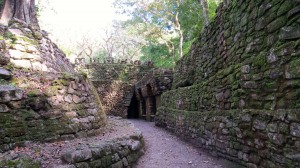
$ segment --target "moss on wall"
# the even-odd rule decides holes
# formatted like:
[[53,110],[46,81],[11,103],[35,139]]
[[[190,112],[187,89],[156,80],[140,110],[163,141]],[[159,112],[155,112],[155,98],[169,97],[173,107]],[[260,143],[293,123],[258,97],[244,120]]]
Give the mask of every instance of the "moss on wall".
[[[292,12],[299,9],[299,2],[295,0],[288,1],[278,0],[257,1],[253,0],[240,1],[234,0],[227,5],[221,5],[217,11],[216,18],[204,30],[192,46],[189,54],[177,63],[174,76],[173,90],[164,93],[161,100],[162,105],[156,118],[157,124],[165,127],[178,135],[183,137],[194,144],[210,150],[218,155],[240,163],[249,167],[300,167],[296,156],[300,150],[299,143],[300,121],[298,117],[299,105],[298,95],[300,88],[298,84],[300,68],[298,61],[300,50],[298,43],[300,36],[300,29],[296,20],[300,18],[300,14]],[[278,125],[285,125],[283,129],[278,130]]]

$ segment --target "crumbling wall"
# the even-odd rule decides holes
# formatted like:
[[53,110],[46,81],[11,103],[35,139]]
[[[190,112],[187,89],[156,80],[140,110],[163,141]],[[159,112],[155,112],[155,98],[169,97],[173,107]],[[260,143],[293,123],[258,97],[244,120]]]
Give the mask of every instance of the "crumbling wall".
[[65,54],[58,48],[56,44],[51,41],[48,36],[47,32],[37,29],[32,26],[17,20],[11,20],[8,26],[0,25],[0,40],[4,40],[6,44],[6,48],[2,50],[2,54],[9,58],[11,63],[16,66],[34,70],[52,72],[64,72],[73,73],[75,72],[73,66],[70,61],[66,58]]
[[27,141],[44,141],[49,142],[57,140],[63,140],[91,136],[100,134],[105,123],[106,117],[101,108],[100,100],[95,89],[85,77],[79,75],[69,74],[56,74],[54,75],[42,73],[42,74],[26,72],[15,72],[16,78],[12,78],[12,83],[1,85],[0,90],[0,133],[0,151],[5,151],[13,148],[17,146],[21,146]]
[[175,69],[173,90],[162,94],[162,105],[156,118],[157,124],[165,127],[198,146],[208,149],[220,156],[233,160],[250,167],[299,167],[300,135],[299,88],[300,33],[300,5],[298,0],[250,0],[242,1],[232,0],[229,4],[220,6],[215,19],[204,30],[192,46],[189,54],[179,61]]
[[25,144],[28,141],[40,141],[45,142],[97,135],[102,132],[102,129],[106,122],[106,116],[102,109],[100,99],[95,88],[85,74],[76,74],[71,64],[62,52],[47,36],[46,32],[34,29],[31,26],[21,22],[13,20],[8,27],[0,26],[0,102],[0,152],[6,151]]

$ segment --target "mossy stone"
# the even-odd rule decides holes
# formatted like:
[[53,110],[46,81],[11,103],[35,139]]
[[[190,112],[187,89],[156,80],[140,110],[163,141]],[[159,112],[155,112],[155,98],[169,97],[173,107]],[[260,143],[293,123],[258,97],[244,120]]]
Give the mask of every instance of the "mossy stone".
[[28,97],[36,97],[42,95],[42,92],[38,89],[32,89],[34,90],[30,90],[27,94]]
[[105,156],[101,158],[102,167],[109,167],[112,163],[112,156],[110,155],[106,156]]
[[286,24],[287,20],[286,16],[282,16],[276,19],[267,26],[267,32],[270,33],[274,32],[274,31],[278,30],[284,26]]

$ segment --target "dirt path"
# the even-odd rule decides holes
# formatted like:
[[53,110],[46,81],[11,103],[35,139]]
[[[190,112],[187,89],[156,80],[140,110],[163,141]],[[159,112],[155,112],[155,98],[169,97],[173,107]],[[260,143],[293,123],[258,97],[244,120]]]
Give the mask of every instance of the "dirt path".
[[135,168],[231,168],[236,167],[234,168],[241,167],[234,164],[228,161],[227,161],[213,157],[205,152],[193,147],[187,143],[183,142],[173,135],[162,129],[157,127],[152,123],[146,122],[142,120],[130,120],[136,127],[142,131],[146,144],[146,150],[145,155],[140,158]]

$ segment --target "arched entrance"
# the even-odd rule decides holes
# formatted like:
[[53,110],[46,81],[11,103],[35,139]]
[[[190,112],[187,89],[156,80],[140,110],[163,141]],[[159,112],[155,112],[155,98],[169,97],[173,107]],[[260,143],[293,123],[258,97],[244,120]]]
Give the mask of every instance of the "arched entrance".
[[129,106],[127,112],[128,110],[127,118],[130,119],[135,119],[139,118],[139,105],[135,92],[134,92]]

